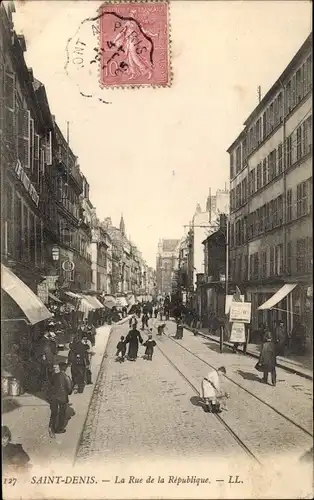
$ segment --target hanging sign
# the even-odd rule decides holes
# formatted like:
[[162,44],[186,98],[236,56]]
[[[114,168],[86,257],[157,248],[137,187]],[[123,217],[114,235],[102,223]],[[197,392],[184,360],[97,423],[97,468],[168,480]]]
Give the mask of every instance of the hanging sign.
[[15,168],[15,172],[18,178],[21,182],[35,204],[38,208],[39,201],[39,197],[37,193],[35,188],[31,182],[29,178],[25,172],[21,164],[20,160],[18,160],[16,165]]
[[[228,295],[226,296],[225,305],[225,314],[229,314],[230,310],[231,303],[233,302],[233,295]],[[241,295],[240,298],[241,298],[241,302],[244,302],[244,295]]]
[[250,323],[251,321],[251,303],[249,302],[238,302],[232,301],[230,307],[230,314],[229,321],[231,322],[235,322]]
[[245,327],[244,323],[236,322],[235,321],[232,325],[230,338],[229,341],[235,343],[245,343],[246,340],[245,335]]

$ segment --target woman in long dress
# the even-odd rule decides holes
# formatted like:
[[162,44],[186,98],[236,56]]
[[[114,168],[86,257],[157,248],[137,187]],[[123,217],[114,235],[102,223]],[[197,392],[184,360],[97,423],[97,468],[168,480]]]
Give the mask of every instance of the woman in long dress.
[[142,344],[143,340],[141,336],[139,331],[136,328],[136,326],[133,326],[132,330],[130,330],[125,340],[125,343],[128,344],[128,352],[127,356],[129,360],[134,361],[136,360],[138,353],[139,343]]

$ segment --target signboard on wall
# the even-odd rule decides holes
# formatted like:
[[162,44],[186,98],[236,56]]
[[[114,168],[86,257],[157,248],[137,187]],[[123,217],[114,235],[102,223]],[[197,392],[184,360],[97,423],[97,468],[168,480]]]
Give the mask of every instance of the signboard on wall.
[[230,316],[229,321],[231,322],[235,322],[250,323],[251,321],[251,303],[249,302],[238,302],[232,301],[230,307]]

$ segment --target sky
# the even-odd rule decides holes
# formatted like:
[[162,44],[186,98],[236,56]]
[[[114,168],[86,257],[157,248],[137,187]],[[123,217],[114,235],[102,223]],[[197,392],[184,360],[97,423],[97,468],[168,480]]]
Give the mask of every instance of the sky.
[[142,253],[149,265],[155,267],[158,238],[181,238],[185,231],[184,226],[191,220],[198,202],[204,207],[209,188],[213,192],[229,183],[229,157],[226,150],[242,130],[244,121],[258,103],[258,86],[261,86],[263,96],[279,76],[311,31],[311,3],[300,1],[217,1],[173,0],[170,5],[171,38],[173,82],[170,88],[152,88],[103,90],[104,99],[112,103],[108,105],[81,96],[75,83],[65,72],[67,40],[74,35],[82,20],[94,15],[101,1],[38,0],[17,2],[14,16],[15,30],[25,36],[27,47],[25,56],[28,66],[33,68],[34,76],[44,83],[51,109],[61,130],[66,134],[66,121],[70,122],[70,144],[90,185],[90,197],[100,219],[110,217],[117,226],[123,212],[127,233]]

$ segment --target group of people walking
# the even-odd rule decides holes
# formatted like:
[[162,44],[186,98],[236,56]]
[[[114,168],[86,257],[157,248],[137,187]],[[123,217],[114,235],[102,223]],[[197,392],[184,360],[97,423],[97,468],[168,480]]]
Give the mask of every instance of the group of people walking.
[[[142,321],[142,330],[146,329],[150,332],[148,334],[148,338],[144,343],[144,341],[139,330],[137,329],[138,321],[136,315],[132,316],[129,322],[130,329],[126,337],[122,336],[116,347],[116,359],[122,363],[126,358],[130,361],[135,361],[138,356],[139,345],[143,345],[146,349],[145,350],[144,358],[151,361],[153,356],[154,350],[156,343],[152,337],[152,329],[149,329],[148,320],[149,319],[147,314],[143,312]],[[127,345],[128,347],[128,353],[127,350]]]

